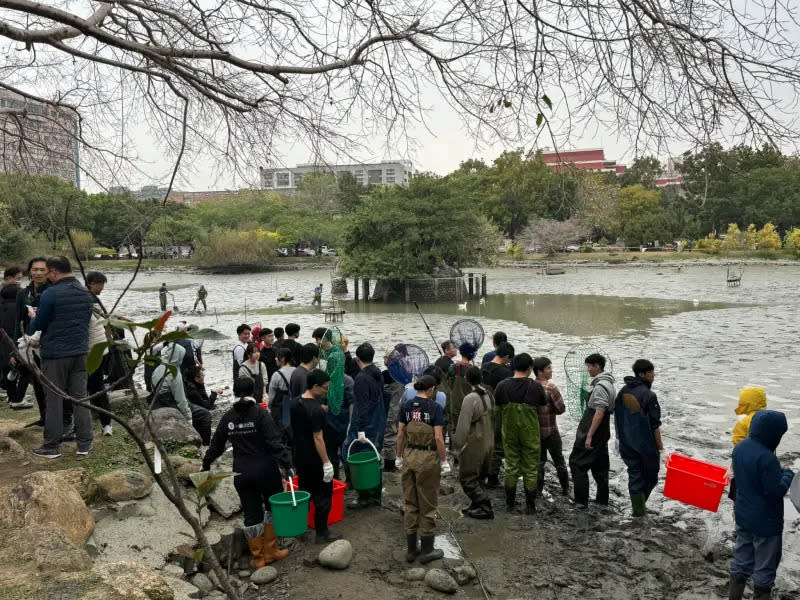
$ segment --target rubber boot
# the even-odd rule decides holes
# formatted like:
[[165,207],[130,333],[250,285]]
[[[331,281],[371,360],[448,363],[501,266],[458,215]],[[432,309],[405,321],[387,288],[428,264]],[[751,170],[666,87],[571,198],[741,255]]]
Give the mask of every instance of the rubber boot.
[[646,513],[645,505],[646,501],[644,494],[631,494],[631,501],[633,516],[637,518],[644,517]]
[[421,564],[426,564],[434,560],[443,558],[444,554],[441,549],[434,549],[434,536],[421,536],[421,552],[418,559]]
[[471,518],[479,520],[490,520],[494,518],[494,514],[492,509],[490,500],[487,500],[466,511],[465,515]]
[[506,504],[507,512],[513,512],[516,502],[516,487],[506,487],[505,490]]
[[746,586],[747,579],[732,574],[730,577],[729,600],[742,600]]
[[538,474],[537,483],[537,492],[541,494],[543,492],[544,488],[545,481],[544,480],[544,470],[543,466],[540,465],[539,476]]
[[265,523],[264,527],[263,544],[263,562],[267,564],[286,558],[289,554],[288,550],[278,548],[277,543],[277,538],[272,524]]
[[568,496],[569,492],[569,474],[567,470],[563,470],[558,472],[558,478],[561,486],[563,496]]
[[470,501],[470,505],[467,507],[461,510],[462,515],[467,516],[470,512],[474,510],[480,506],[479,504],[473,501]]
[[536,513],[536,504],[537,490],[536,489],[532,490],[525,490],[526,504],[526,514],[532,515]]
[[417,534],[416,533],[412,534],[407,534],[407,548],[406,561],[410,563],[414,562],[419,555],[420,551],[417,545]]
[[772,596],[772,588],[763,588],[756,586],[754,586],[753,596],[753,600],[769,600]]
[[248,545],[251,556],[250,565],[252,569],[258,569],[263,567],[267,564],[264,560],[263,551],[264,540],[263,536],[258,536],[247,540]]

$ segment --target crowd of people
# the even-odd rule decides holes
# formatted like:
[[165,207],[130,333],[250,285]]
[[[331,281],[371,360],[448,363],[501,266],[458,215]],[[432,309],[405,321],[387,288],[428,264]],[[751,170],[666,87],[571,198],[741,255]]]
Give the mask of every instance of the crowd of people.
[[[490,489],[504,487],[505,510],[516,512],[520,479],[525,513],[535,515],[537,498],[545,488],[545,463],[553,461],[559,490],[580,509],[589,508],[592,474],[596,505],[609,505],[609,444],[612,436],[611,416],[622,460],[627,467],[630,504],[634,518],[645,517],[646,504],[658,482],[663,453],[661,409],[653,388],[656,366],[647,359],[636,359],[620,390],[601,353],[584,357],[590,384],[573,446],[565,459],[557,417],[566,412],[549,357],[517,353],[503,331],[492,336],[493,349],[477,361],[478,347],[446,340],[441,344],[441,356],[414,380],[399,383],[390,368],[382,368],[371,343],[361,343],[351,353],[348,340],[321,326],[302,344],[300,325],[264,328],[240,324],[231,353],[234,403],[224,412],[212,436],[212,411],[225,388],[208,391],[204,379],[202,346],[189,336],[150,350],[161,355],[160,365],[146,369],[145,382],[154,407],[177,408],[202,438],[204,471],[231,445],[233,448],[234,484],[243,502],[244,528],[255,568],[288,556],[279,548],[271,520],[270,495],[283,491],[285,478],[296,474],[299,488],[308,492],[315,505],[315,532],[318,543],[340,538],[327,527],[335,479],[351,480],[348,463],[349,454],[372,449],[380,454],[383,473],[401,470],[408,561],[424,564],[443,556],[433,545],[441,475],[458,468],[458,479],[470,504],[462,510],[465,517],[482,520],[495,518]],[[69,401],[94,394],[97,407],[108,408],[104,378],[113,378],[115,353],[106,351],[103,368],[88,376],[85,362],[90,347],[116,334],[108,331],[99,297],[107,279],[100,272],[87,273],[85,287],[72,274],[69,260],[60,256],[30,260],[27,272],[31,281],[20,288],[22,270],[13,267],[5,270],[0,302],[0,326],[7,335],[0,346],[2,382],[12,409],[32,407],[24,395],[32,384],[41,418],[34,424],[44,427],[43,445],[33,452],[41,457],[59,458],[62,441],[75,440],[78,454],[88,455],[92,448],[92,411]],[[766,409],[766,393],[760,388],[743,388],[736,414],[747,415],[735,425],[730,493],[735,502],[736,543],[731,567],[730,599],[742,599],[747,579],[752,577],[756,598],[768,598],[781,556],[784,498],[794,477],[773,454],[788,427],[785,415]],[[370,489],[357,489],[350,508],[381,506],[383,480]],[[404,351],[399,343],[383,357],[383,367]],[[102,434],[112,435],[109,418],[101,418]],[[33,375],[34,364],[48,383],[46,390]],[[190,335],[197,326],[182,325]]]

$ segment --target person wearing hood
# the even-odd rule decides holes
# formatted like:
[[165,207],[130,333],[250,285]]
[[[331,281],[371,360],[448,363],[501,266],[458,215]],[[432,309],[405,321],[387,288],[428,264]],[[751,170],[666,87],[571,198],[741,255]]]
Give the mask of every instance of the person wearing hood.
[[612,374],[604,372],[606,360],[601,354],[594,353],[585,358],[585,363],[588,373],[591,378],[591,389],[583,415],[577,429],[575,441],[569,460],[573,483],[575,502],[584,507],[588,507],[589,495],[589,482],[588,473],[591,472],[597,487],[595,501],[601,505],[609,505],[609,471],[610,465],[608,447],[610,436],[610,416],[616,396],[615,381]]
[[653,363],[645,359],[638,359],[632,367],[634,375],[624,377],[625,384],[617,396],[614,410],[616,430],[621,458],[625,462],[628,472],[628,487],[634,517],[645,517],[645,504],[657,484],[660,467],[660,453],[664,450],[661,435],[661,411],[656,394],[650,390],[656,374]]
[[[370,441],[380,454],[383,447],[387,414],[391,399],[390,394],[385,391],[383,377],[379,368],[373,364],[375,351],[371,344],[364,342],[356,348],[356,355],[360,370],[354,381],[354,400],[352,416],[348,432],[342,447],[342,456],[346,461],[351,444],[353,453],[372,450],[366,440]],[[350,506],[353,508],[365,508],[371,506],[381,506],[382,481],[378,486],[371,490],[358,490],[358,501]]]
[[[186,396],[182,373],[180,368],[185,354],[185,349],[178,344],[172,343],[164,346],[161,352],[161,363],[153,371],[151,382],[154,400],[153,408],[176,408],[191,423],[200,436],[203,446],[209,446],[211,439],[211,412],[202,406],[189,402]],[[166,366],[172,364],[175,368],[174,375]]]
[[752,577],[754,587],[753,600],[765,600],[770,598],[782,552],[782,537],[784,518],[784,498],[792,483],[795,474],[788,468],[782,468],[775,452],[788,427],[786,416],[780,412],[760,409],[751,419],[748,437],[735,447],[733,453],[733,470],[737,485],[737,495],[735,507],[736,539],[730,568],[731,578],[729,592],[729,600],[742,600],[747,580]]
[[325,371],[330,378],[329,386],[326,398],[327,410],[325,414],[324,438],[329,459],[334,467],[334,478],[339,479],[341,466],[343,462],[341,451],[347,432],[347,428],[350,421],[350,405],[352,401],[352,388],[347,391],[345,371],[345,358],[343,350],[333,339],[333,330],[325,329],[319,340],[319,346],[320,352],[325,359]]
[[[738,420],[733,429],[732,438],[732,444],[735,448],[742,441],[748,437],[750,425],[753,417],[757,411],[767,409],[767,404],[766,391],[760,387],[748,387],[740,390],[739,401],[734,413],[744,416]],[[730,469],[731,476],[728,491],[728,497],[735,502],[736,498],[736,480]]]
[[541,450],[538,408],[547,404],[547,399],[545,391],[541,384],[531,379],[533,360],[529,354],[523,353],[516,356],[514,376],[501,381],[495,390],[495,399],[498,405],[503,406],[502,436],[506,463],[504,484],[507,510],[513,512],[516,502],[516,492],[518,479],[522,476],[525,493],[527,514],[534,514],[540,463]]
[[254,383],[250,377],[236,379],[233,389],[236,401],[222,417],[215,432],[208,451],[203,458],[203,471],[209,471],[212,463],[224,453],[227,441],[231,443],[233,455],[234,486],[240,498],[244,517],[244,532],[252,556],[251,567],[257,569],[288,556],[288,550],[278,549],[276,536],[272,522],[270,496],[283,491],[281,469],[289,477],[293,477],[289,452],[281,441],[280,433],[268,412],[253,399]]

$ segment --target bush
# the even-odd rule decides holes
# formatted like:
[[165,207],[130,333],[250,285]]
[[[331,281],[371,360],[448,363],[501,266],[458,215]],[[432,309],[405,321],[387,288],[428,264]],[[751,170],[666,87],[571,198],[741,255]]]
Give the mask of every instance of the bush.
[[580,253],[592,253],[594,248],[590,245],[585,244],[580,247],[579,250]]
[[32,256],[40,254],[45,255],[49,254],[46,248],[47,245],[45,241],[30,233],[12,225],[7,221],[0,221],[0,264],[7,266],[16,261],[23,262]]
[[772,223],[767,223],[758,233],[758,250],[775,250],[780,249],[782,245],[780,237]]
[[514,260],[522,260],[523,256],[523,249],[521,243],[512,243],[508,248],[506,252],[507,256]]
[[213,229],[196,242],[195,247],[196,251],[195,256],[202,263],[208,265],[261,264],[272,262],[275,254],[276,240],[276,234],[260,229],[244,231],[217,229]]
[[787,232],[785,238],[785,247],[791,250],[800,257],[800,228],[793,228],[792,230]]
[[721,243],[721,248],[726,251],[739,250],[743,248],[742,238],[743,236],[736,223],[729,223],[725,239]]
[[719,254],[721,247],[721,242],[714,233],[710,233],[707,237],[695,241],[695,249],[713,254]]

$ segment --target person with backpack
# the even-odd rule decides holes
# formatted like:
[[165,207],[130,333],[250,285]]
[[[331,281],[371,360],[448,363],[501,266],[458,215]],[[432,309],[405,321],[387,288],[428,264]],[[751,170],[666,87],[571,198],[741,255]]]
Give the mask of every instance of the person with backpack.
[[217,427],[208,450],[203,459],[203,471],[209,471],[211,466],[225,451],[226,443],[230,442],[233,449],[233,470],[236,474],[233,482],[240,499],[244,516],[244,532],[252,557],[250,563],[252,568],[257,569],[288,556],[288,550],[278,548],[277,539],[272,522],[270,497],[283,491],[282,476],[293,477],[289,453],[281,441],[279,433],[267,411],[256,403],[253,397],[254,384],[251,378],[239,378],[234,383],[233,391],[237,400],[222,417]]
[[253,379],[254,383],[254,387],[253,396],[258,404],[266,402],[268,373],[265,366],[260,360],[260,351],[257,344],[252,343],[247,346],[244,356],[245,360],[241,365],[239,371],[239,378],[246,377]]
[[284,443],[291,449],[291,441],[290,418],[292,399],[290,391],[290,381],[295,368],[292,363],[293,358],[291,350],[282,347],[277,353],[276,360],[278,368],[270,380],[268,389],[269,409],[283,437]]
[[238,340],[232,351],[233,363],[233,381],[238,379],[241,366],[245,361],[245,351],[246,351],[251,339],[251,327],[246,324],[240,324],[236,330]]

